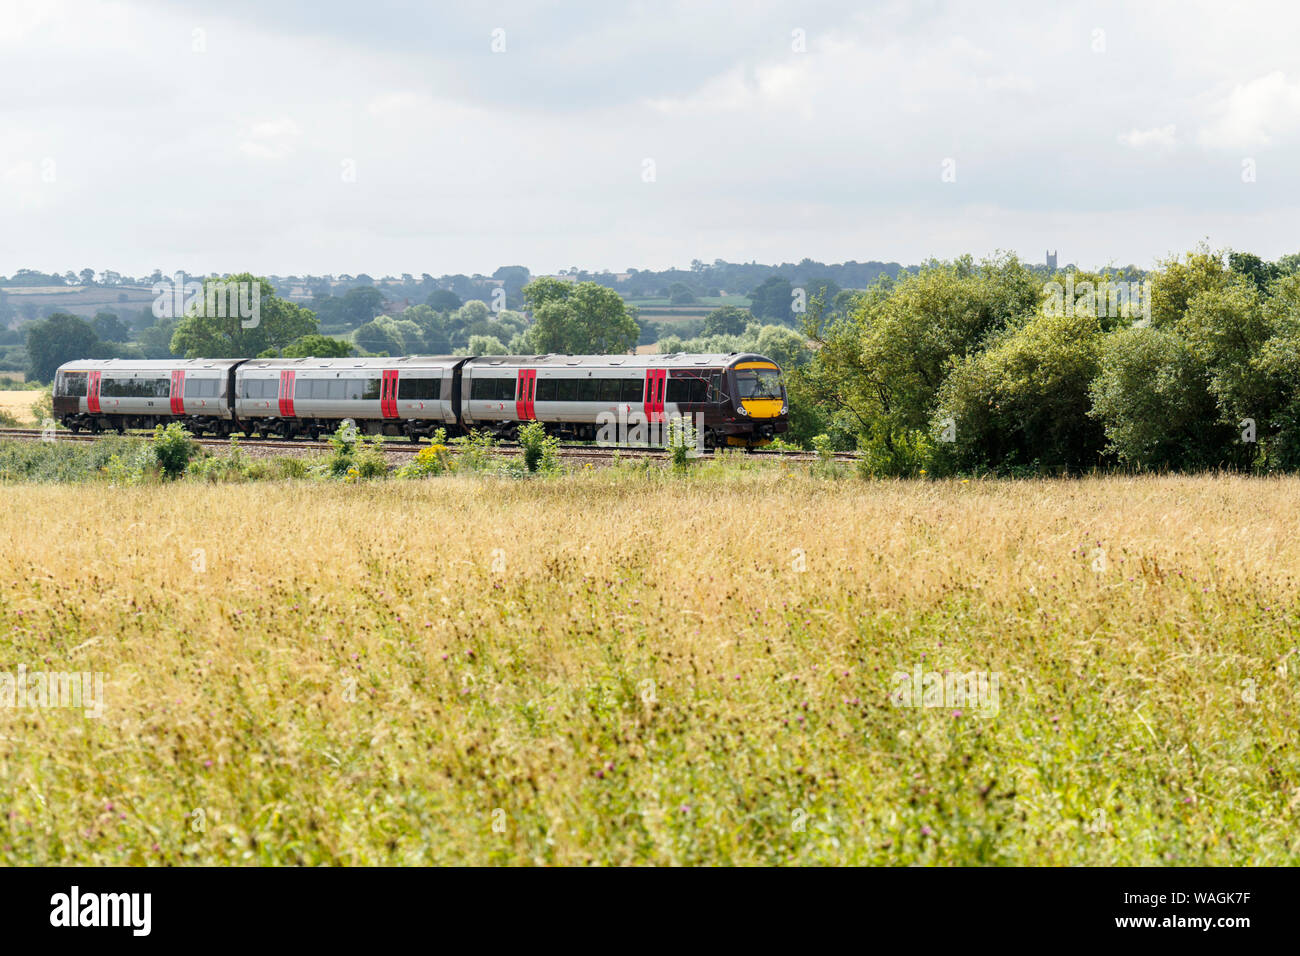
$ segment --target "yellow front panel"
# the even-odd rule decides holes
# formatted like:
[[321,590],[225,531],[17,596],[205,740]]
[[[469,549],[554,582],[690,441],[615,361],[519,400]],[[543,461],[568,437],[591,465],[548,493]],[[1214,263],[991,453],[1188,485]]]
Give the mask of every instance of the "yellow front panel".
[[779,399],[744,399],[741,403],[751,418],[770,418],[779,417],[784,402]]

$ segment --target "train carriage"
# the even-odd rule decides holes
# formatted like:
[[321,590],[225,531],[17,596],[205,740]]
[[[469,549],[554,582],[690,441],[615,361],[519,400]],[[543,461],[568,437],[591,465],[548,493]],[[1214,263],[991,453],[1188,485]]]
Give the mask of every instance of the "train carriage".
[[397,358],[263,359],[246,361],[238,371],[234,414],[247,432],[288,437],[299,435],[314,437],[333,430],[342,420],[352,420],[361,431],[376,434],[403,435],[417,440],[440,427],[455,426],[456,374],[465,357],[409,356]]
[[234,372],[241,360],[151,360],[110,359],[77,361],[60,366],[56,374],[52,398],[54,415],[74,432],[84,429],[98,432],[108,429],[147,428],[178,419],[197,435],[205,431],[228,432],[232,416],[229,400]]
[[[617,441],[624,441],[636,422],[657,424],[680,414],[700,425],[706,445],[762,445],[788,428],[788,405],[778,365],[760,354],[733,354],[481,356],[416,356],[373,358],[133,361],[115,360],[70,362],[59,369],[54,390],[54,412],[71,430],[145,428],[167,421],[180,421],[192,432],[316,438],[350,419],[364,432],[420,439],[443,427],[453,437],[477,428],[512,437],[522,422],[541,421],[552,435],[581,440],[604,438],[609,423],[617,423]],[[651,443],[663,442],[662,430],[648,437]]]

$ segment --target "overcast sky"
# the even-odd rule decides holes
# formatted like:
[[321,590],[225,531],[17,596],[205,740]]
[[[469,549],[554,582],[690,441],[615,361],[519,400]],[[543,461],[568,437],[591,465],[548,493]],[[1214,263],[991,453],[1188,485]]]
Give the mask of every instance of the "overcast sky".
[[1067,263],[1146,265],[1203,240],[1271,256],[1300,251],[1300,8],[1297,2],[960,3],[708,2],[433,3],[242,0],[211,2],[0,0],[0,274],[18,269],[291,273],[474,273],[519,263],[535,271],[684,267],[692,260],[919,260],[1007,249],[1037,263],[1050,247]]

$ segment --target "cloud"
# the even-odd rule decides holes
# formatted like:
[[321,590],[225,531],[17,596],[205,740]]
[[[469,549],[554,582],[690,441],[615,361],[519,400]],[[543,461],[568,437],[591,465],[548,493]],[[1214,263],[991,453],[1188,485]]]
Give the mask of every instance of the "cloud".
[[254,159],[275,161],[285,159],[293,152],[301,131],[298,126],[291,118],[283,117],[274,119],[256,121],[242,133],[239,144],[239,149],[242,154]]
[[1213,117],[1198,133],[1198,143],[1209,148],[1246,150],[1273,144],[1274,140],[1300,130],[1300,82],[1290,82],[1284,72],[1277,70],[1237,86],[1226,96],[1220,97],[1211,104],[1209,111]]
[[1172,150],[1177,147],[1176,130],[1176,124],[1167,125],[1143,130],[1135,129],[1118,137],[1120,142],[1136,150]]

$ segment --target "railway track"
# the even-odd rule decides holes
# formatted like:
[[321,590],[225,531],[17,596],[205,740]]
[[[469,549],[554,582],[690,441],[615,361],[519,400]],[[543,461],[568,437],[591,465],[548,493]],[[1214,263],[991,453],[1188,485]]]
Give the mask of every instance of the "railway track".
[[[586,459],[607,461],[613,459],[666,459],[669,452],[660,448],[614,447],[575,443],[560,444],[560,457],[578,460]],[[295,454],[330,451],[333,447],[327,440],[287,439],[247,439],[240,437],[237,445],[241,449]],[[54,431],[52,439],[42,429],[0,428],[0,440],[75,442],[91,442],[114,433],[74,433],[61,429]],[[752,449],[746,455],[747,459],[795,462],[811,462],[819,460],[817,453],[802,451]],[[401,457],[413,456],[428,444],[389,439],[382,447],[385,454]],[[198,437],[196,441],[203,447],[211,449],[230,449],[230,438]],[[517,443],[502,442],[493,446],[493,452],[509,456],[521,454],[522,450]],[[835,452],[831,460],[838,462],[854,462],[859,456],[853,453]],[[449,444],[448,449],[456,454],[462,450],[458,444]],[[134,437],[145,437],[151,432],[127,432]]]

